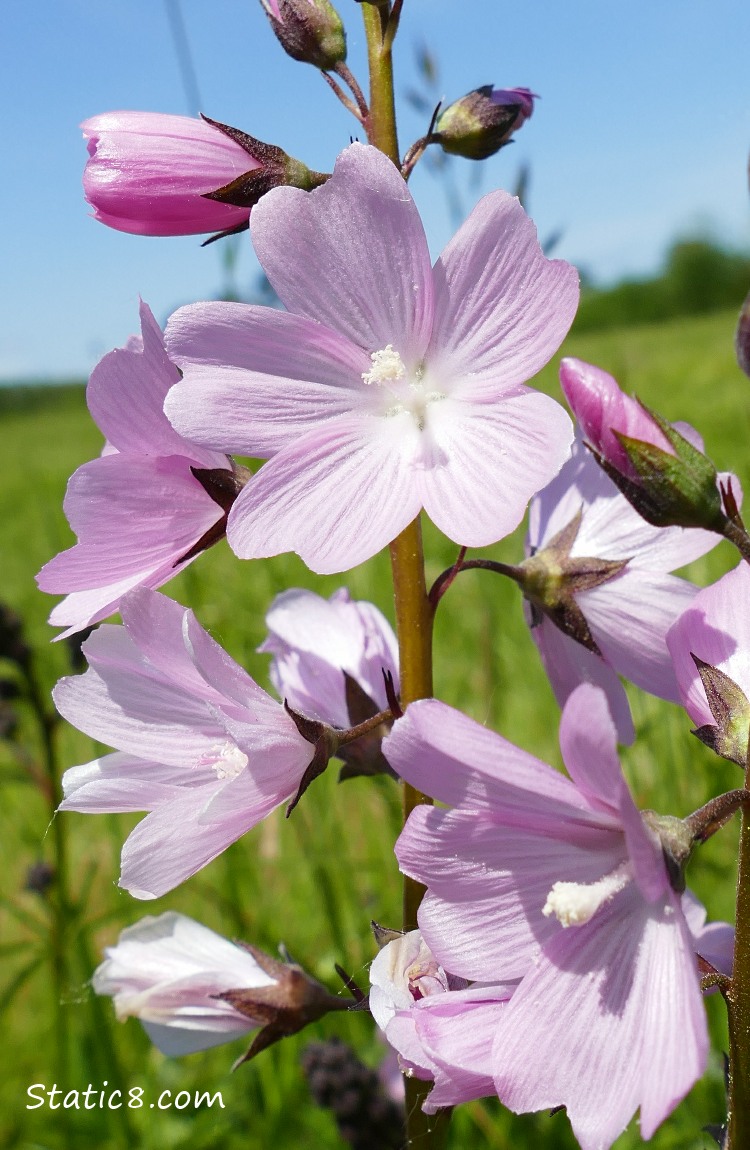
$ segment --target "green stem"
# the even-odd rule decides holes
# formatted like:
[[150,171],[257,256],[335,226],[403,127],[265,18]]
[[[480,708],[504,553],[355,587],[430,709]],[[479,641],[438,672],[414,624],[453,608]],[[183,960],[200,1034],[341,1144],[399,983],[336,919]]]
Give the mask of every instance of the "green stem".
[[382,151],[399,167],[400,162],[396,124],[391,45],[392,36],[386,43],[387,14],[372,4],[366,3],[361,6],[367,42],[370,83],[370,97],[369,114],[365,123],[369,142]]
[[[401,704],[404,710],[409,703],[432,694],[432,611],[426,588],[420,519],[416,518],[391,544],[390,550],[399,645]],[[387,155],[398,167],[400,163],[396,123],[391,49],[396,23],[387,9],[367,4],[361,5],[367,41],[370,78],[370,113],[366,124],[369,141]],[[419,1150],[437,1150],[443,1144],[447,1126],[447,1116],[427,1116],[421,1107],[430,1085],[415,1078],[406,1078],[406,1144]],[[408,932],[417,926],[417,911],[425,889],[409,877],[404,877],[403,900],[403,929]],[[403,792],[403,822],[417,805],[432,801],[405,782]],[[397,2],[396,15],[401,11]]]
[[[724,993],[728,1011],[729,1039],[728,1125],[725,1150],[746,1150],[750,1145],[750,803],[744,803],[742,810],[742,822],[740,834],[736,909],[734,961],[731,981]],[[745,778],[745,788],[750,790],[750,767]]]
[[734,521],[730,518],[727,518],[721,533],[736,547],[745,561],[750,562],[750,537],[742,524]]

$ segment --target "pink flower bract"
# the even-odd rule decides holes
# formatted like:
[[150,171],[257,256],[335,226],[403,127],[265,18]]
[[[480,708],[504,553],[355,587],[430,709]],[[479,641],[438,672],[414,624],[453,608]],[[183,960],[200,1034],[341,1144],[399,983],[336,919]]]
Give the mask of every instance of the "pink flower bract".
[[532,224],[516,199],[498,191],[483,199],[432,269],[423,228],[406,184],[393,164],[375,148],[356,144],[342,152],[330,181],[309,193],[290,188],[274,189],[252,210],[251,231],[256,253],[288,312],[230,303],[206,303],[180,309],[168,323],[168,350],[185,375],[167,396],[166,413],[182,435],[213,449],[269,459],[242,491],[228,519],[228,542],[241,558],[263,557],[293,550],[317,573],[347,570],[382,550],[424,508],[438,527],[457,543],[482,547],[508,534],[520,522],[529,498],[561,468],[573,437],[567,416],[554,401],[523,386],[556,351],[574,316],[578,299],[578,276],[569,264],[544,258]]

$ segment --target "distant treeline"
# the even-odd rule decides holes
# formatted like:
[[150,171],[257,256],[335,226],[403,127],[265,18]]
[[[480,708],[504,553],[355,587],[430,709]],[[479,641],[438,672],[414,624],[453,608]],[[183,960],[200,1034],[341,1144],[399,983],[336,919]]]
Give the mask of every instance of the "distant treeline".
[[576,332],[613,327],[663,321],[674,317],[703,314],[733,306],[739,308],[750,290],[750,255],[722,248],[706,238],[677,240],[668,251],[663,271],[658,277],[647,279],[626,279],[611,288],[599,289],[584,282],[582,298],[574,326]]

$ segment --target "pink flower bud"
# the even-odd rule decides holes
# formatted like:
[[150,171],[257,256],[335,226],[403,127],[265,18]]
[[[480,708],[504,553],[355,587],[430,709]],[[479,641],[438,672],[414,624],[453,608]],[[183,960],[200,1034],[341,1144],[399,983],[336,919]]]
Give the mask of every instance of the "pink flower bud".
[[596,366],[569,357],[563,359],[560,366],[560,382],[567,401],[581,428],[585,439],[597,454],[629,479],[638,480],[637,472],[618,436],[622,435],[648,443],[674,456],[674,451],[665,435],[651,416],[636,400],[623,392],[614,377]]
[[311,64],[323,71],[333,70],[346,59],[346,39],[344,27],[340,16],[329,0],[260,0],[273,30],[285,52],[295,60]]
[[511,137],[532,115],[535,96],[528,88],[494,89],[488,84],[467,94],[443,110],[436,122],[433,140],[441,145],[444,151],[477,160],[489,157],[509,142]]
[[203,197],[263,165],[235,140],[205,120],[157,113],[120,111],[101,114],[88,119],[81,126],[88,143],[89,158],[83,177],[85,195],[97,219],[114,229],[135,234],[158,236],[220,232],[246,224],[251,209],[218,202]]

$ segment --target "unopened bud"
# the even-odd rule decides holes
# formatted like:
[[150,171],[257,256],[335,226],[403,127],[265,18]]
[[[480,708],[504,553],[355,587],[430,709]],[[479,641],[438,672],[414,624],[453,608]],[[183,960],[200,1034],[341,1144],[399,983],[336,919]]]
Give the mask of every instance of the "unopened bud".
[[442,111],[437,120],[431,140],[440,144],[446,152],[475,160],[485,159],[510,142],[510,138],[532,114],[535,95],[527,88],[493,89],[491,85],[485,85],[465,95]]
[[260,0],[274,32],[287,54],[296,60],[310,64],[324,71],[332,70],[346,59],[346,38],[342,20],[329,0]]

